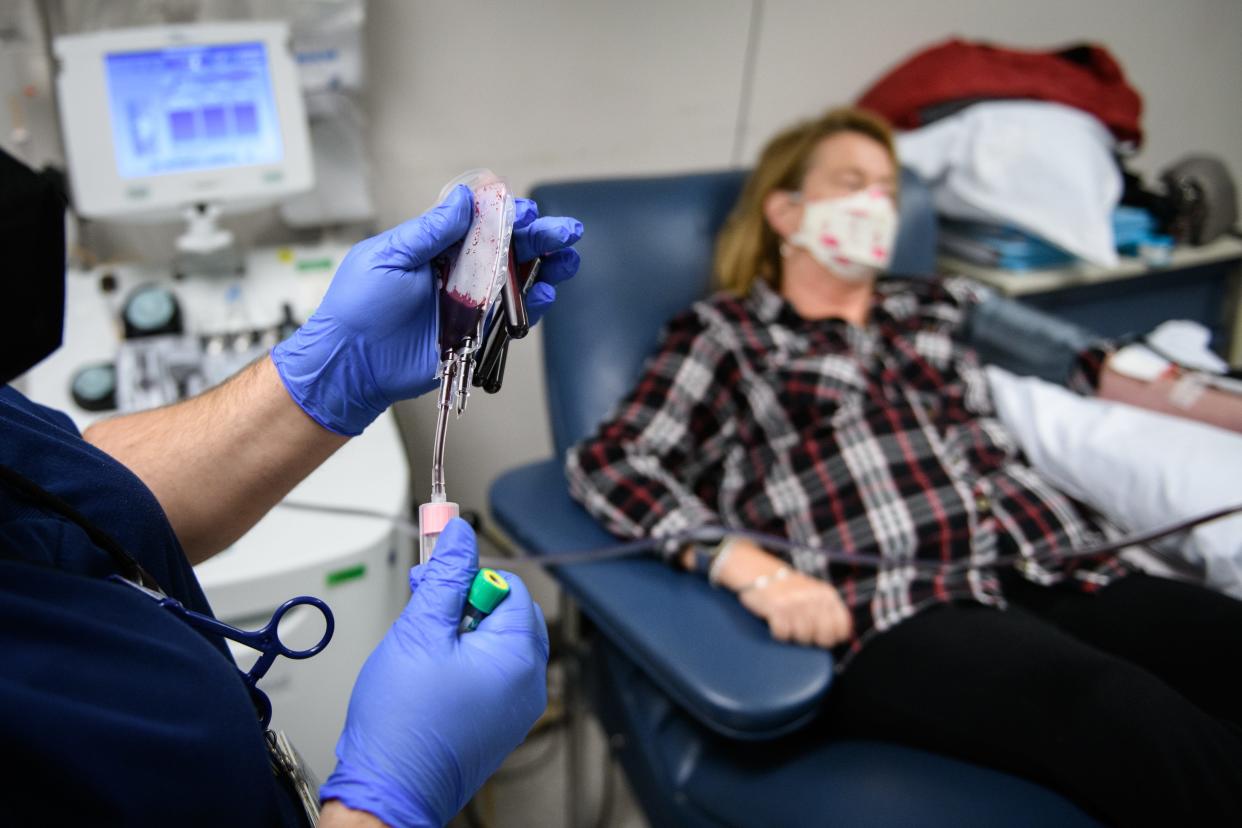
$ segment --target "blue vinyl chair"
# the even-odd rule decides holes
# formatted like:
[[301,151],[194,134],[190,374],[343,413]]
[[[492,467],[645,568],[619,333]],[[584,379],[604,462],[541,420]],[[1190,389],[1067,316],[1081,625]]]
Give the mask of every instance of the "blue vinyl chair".
[[[1097,824],[1068,800],[1027,780],[911,748],[878,742],[836,741],[814,721],[833,679],[833,661],[826,651],[774,642],[764,624],[747,612],[734,597],[710,588],[700,576],[678,572],[651,557],[562,566],[552,571],[591,627],[581,678],[647,818],[656,826],[801,826],[824,825],[1016,826]],[[541,186],[532,193],[545,214],[574,215],[585,224],[581,274],[562,288],[557,304],[543,324],[548,402],[557,457],[509,471],[495,481],[490,494],[492,515],[516,543],[533,555],[601,547],[616,541],[568,496],[561,465],[565,450],[592,431],[637,380],[666,320],[708,293],[714,237],[741,190],[744,171],[651,178],[582,181]],[[994,299],[981,306],[971,323],[971,339],[988,358],[1023,372],[1064,381],[1072,355],[1090,338],[1088,333],[1006,300]],[[936,223],[929,192],[915,177],[903,171],[901,220],[893,272],[925,274],[934,270]]]

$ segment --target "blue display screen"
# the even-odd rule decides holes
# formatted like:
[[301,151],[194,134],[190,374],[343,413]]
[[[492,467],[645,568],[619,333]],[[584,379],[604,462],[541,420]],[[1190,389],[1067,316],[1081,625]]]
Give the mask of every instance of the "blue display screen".
[[176,47],[152,51],[116,53],[105,56],[109,105],[118,171],[123,179],[227,167],[277,163],[283,159],[283,145],[263,42],[221,45]]

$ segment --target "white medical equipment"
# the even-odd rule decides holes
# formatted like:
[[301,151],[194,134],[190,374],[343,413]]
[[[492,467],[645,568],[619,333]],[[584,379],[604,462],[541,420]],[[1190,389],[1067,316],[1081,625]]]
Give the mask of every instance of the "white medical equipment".
[[57,85],[62,126],[76,209],[91,218],[141,217],[182,211],[190,227],[177,246],[185,254],[208,254],[231,246],[231,234],[215,225],[221,207],[256,207],[311,188],[313,177],[306,116],[287,25],[281,22],[192,24],[103,31],[57,38],[53,46],[59,63]]

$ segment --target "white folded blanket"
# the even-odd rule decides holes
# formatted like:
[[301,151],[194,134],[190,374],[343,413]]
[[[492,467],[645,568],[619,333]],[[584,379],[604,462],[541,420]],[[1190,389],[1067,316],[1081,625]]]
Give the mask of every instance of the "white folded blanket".
[[[1065,388],[1036,378],[1018,377],[992,365],[987,367],[987,376],[999,418],[1014,433],[1033,467],[1068,495],[1082,501],[1127,531],[1146,531],[1242,502],[1242,435],[1186,419],[1153,412],[1120,403],[1082,397]],[[1207,584],[1242,600],[1242,514],[1197,527],[1188,536],[1167,538],[1160,548],[1165,551],[1175,550],[1189,563],[1205,572]]]
[[1001,101],[976,104],[957,114],[900,135],[896,142],[901,163],[912,168],[933,188],[937,211],[952,217],[1015,226],[1037,236],[1082,259],[1101,266],[1114,266],[1118,261],[1111,217],[1122,193],[1122,176],[1113,157],[1114,138],[1101,121],[1084,111],[1056,103],[1033,101]]

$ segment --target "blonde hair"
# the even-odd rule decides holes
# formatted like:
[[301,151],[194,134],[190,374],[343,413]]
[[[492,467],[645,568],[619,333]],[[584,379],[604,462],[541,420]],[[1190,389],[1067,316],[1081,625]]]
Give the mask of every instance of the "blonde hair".
[[714,271],[718,286],[737,295],[748,293],[755,279],[762,278],[774,287],[779,288],[781,239],[769,225],[764,213],[764,202],[771,192],[784,190],[795,191],[800,190],[814,151],[824,139],[841,132],[856,132],[876,140],[886,149],[896,168],[897,160],[891,128],[881,117],[865,110],[849,107],[831,109],[818,118],[801,122],[777,134],[765,147],[716,241]]

